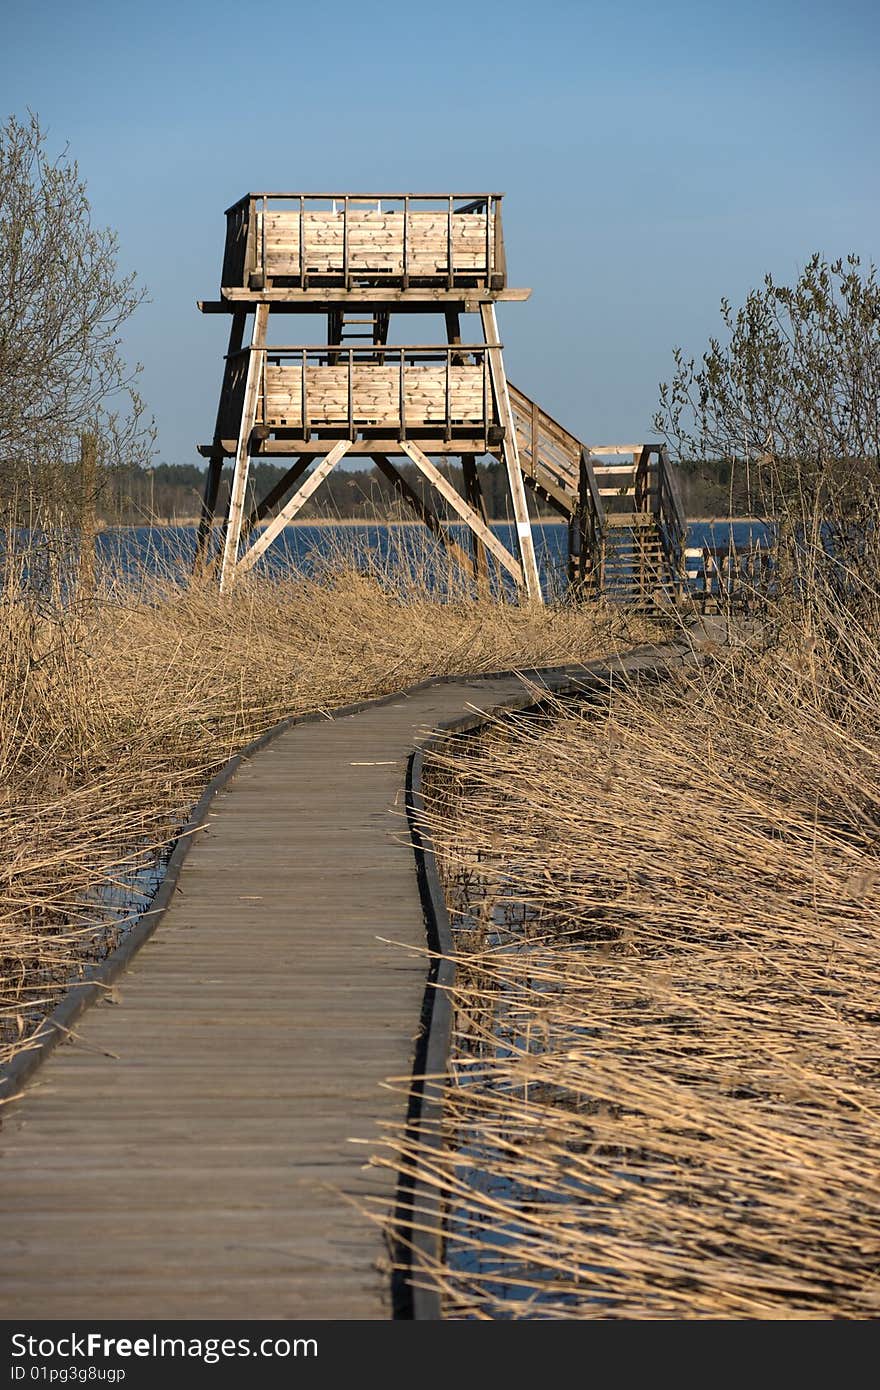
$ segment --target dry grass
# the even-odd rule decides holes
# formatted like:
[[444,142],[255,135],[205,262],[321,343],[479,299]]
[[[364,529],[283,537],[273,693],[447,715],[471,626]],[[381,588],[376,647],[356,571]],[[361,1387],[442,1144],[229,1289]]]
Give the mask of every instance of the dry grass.
[[345,552],[335,554],[318,577],[251,578],[221,601],[213,584],[193,585],[169,571],[157,577],[150,564],[123,579],[107,577],[87,599],[62,601],[63,581],[28,587],[22,568],[37,571],[39,556],[10,561],[0,602],[0,830],[4,849],[0,880],[0,1063],[27,1042],[43,1014],[84,964],[113,946],[126,916],[142,908],[158,849],[172,838],[209,777],[239,748],[287,715],[388,693],[434,675],[566,662],[590,658],[627,635],[618,621],[565,607],[538,611],[469,596],[465,585],[439,596],[394,554],[383,569]]
[[443,1291],[446,1316],[488,1318],[864,1318],[880,1313],[880,1012],[880,663],[874,605],[844,611],[826,594],[779,633],[773,650],[716,651],[703,671],[677,675],[660,689],[621,690],[598,712],[560,704],[545,722],[522,715],[500,721],[475,744],[464,739],[435,760],[430,820],[459,934],[455,1037],[441,1150],[420,1150],[392,1135],[384,1161],[409,1171],[417,1160],[447,1205],[444,1264],[419,1276]]

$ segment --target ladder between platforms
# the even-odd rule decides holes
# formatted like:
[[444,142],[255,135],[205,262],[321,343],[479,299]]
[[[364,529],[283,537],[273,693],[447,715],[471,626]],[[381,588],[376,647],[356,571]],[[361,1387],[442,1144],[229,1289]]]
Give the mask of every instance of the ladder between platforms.
[[331,311],[328,317],[328,338],[331,345],[342,345],[356,341],[370,342],[378,347],[387,345],[390,315],[387,311],[373,310],[368,313],[356,314],[347,313],[343,307]]

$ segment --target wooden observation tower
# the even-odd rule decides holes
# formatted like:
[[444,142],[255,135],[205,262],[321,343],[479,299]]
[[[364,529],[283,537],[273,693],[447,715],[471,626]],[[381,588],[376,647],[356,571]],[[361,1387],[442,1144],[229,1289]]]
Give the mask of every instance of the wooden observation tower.
[[[673,586],[681,569],[682,528],[674,514],[678,496],[664,450],[655,444],[588,448],[507,381],[496,315],[497,301],[524,301],[531,291],[508,287],[500,194],[358,194],[250,193],[229,208],[220,300],[199,302],[202,312],[230,315],[229,342],[213,440],[198,447],[208,464],[196,563],[203,562],[210,541],[224,461],[235,460],[220,557],[221,589],[249,570],[345,456],[368,457],[456,560],[479,577],[487,575],[489,553],[530,601],[543,601],[526,496],[527,486],[569,523],[569,579],[586,593],[621,588],[621,597],[644,596],[654,585]],[[517,552],[510,552],[488,525],[476,459],[488,453],[504,463]],[[454,538],[442,514],[411,487],[395,463],[405,456],[411,461],[471,534],[470,554]],[[289,466],[277,485],[247,509],[249,462],[254,458],[287,458]],[[438,326],[428,343],[389,343],[390,320],[397,315],[433,316]],[[321,316],[323,342],[311,343],[284,328],[285,345],[274,346],[270,317]],[[461,459],[465,495],[460,494],[436,464],[453,456]],[[625,499],[617,514],[609,497]]]

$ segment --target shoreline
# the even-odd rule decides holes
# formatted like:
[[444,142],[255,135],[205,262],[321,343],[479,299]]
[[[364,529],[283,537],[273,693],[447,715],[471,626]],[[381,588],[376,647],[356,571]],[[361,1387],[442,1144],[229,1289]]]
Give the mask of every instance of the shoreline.
[[[349,528],[358,527],[421,528],[424,524],[417,519],[345,518],[295,518],[287,522],[284,529],[309,528]],[[196,527],[200,522],[197,518],[190,518],[145,520],[141,522],[115,523],[107,522],[99,523],[98,531],[109,531],[131,529],[187,529]],[[533,526],[568,524],[562,516],[533,519]],[[488,525],[516,525],[509,518],[488,518]],[[263,530],[270,523],[268,519],[255,526],[254,531]],[[454,521],[452,525],[465,525],[460,521]],[[219,529],[221,522],[217,522],[214,529]]]
[[[370,526],[375,527],[404,528],[421,527],[423,523],[417,519],[343,518],[295,518],[287,522],[284,529],[311,528],[349,528]],[[190,529],[199,525],[199,517],[188,517],[171,519],[166,518],[123,523],[99,522],[97,530],[104,531],[149,529]],[[688,524],[711,525],[716,526],[738,524],[771,525],[773,519],[753,516],[692,516],[687,518]],[[565,518],[558,516],[533,518],[532,524],[536,527],[563,526],[568,524]],[[489,518],[489,524],[493,526],[515,525],[509,518]],[[268,519],[255,527],[257,531],[263,530],[269,524]],[[461,521],[449,523],[455,525],[465,525]],[[220,528],[217,522],[214,529]]]

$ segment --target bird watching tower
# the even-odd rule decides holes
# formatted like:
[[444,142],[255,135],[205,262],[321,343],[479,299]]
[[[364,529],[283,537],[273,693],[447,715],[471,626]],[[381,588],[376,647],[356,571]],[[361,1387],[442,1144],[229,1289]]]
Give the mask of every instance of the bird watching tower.
[[[220,299],[200,302],[202,312],[230,316],[229,339],[213,439],[198,450],[208,461],[196,564],[204,560],[213,529],[223,463],[235,460],[219,561],[221,590],[254,565],[343,457],[368,457],[456,560],[479,577],[488,575],[488,554],[511,575],[521,593],[533,602],[543,601],[526,496],[526,486],[568,522],[570,581],[585,594],[619,589],[619,597],[642,601],[655,584],[673,588],[681,571],[683,524],[675,480],[662,446],[645,444],[588,447],[507,380],[496,314],[497,302],[526,300],[531,291],[508,287],[500,194],[325,194],[249,192],[228,210]],[[515,532],[514,554],[489,527],[476,460],[487,454],[503,462]],[[252,458],[285,459],[289,464],[279,482],[248,508],[248,476]],[[388,343],[393,315],[427,317],[437,325],[426,344],[398,332],[406,345]],[[456,541],[444,517],[447,509],[470,529],[470,554]],[[453,456],[462,460],[463,495],[436,464]],[[431,486],[416,492],[399,469],[400,460],[408,458]],[[312,342],[295,328],[307,316],[320,316],[322,342]],[[273,345],[279,330],[270,317],[283,319],[283,346]],[[438,493],[447,506],[438,510],[432,498]]]
[[[223,461],[235,459],[220,565],[221,588],[227,588],[256,561],[344,457],[370,457],[418,516],[463,563],[485,571],[487,550],[532,600],[542,598],[495,303],[526,300],[530,291],[508,288],[500,194],[356,194],[250,193],[229,208],[220,300],[200,303],[203,312],[230,315],[229,342],[213,441],[199,450],[209,460],[198,546],[202,555],[213,523]],[[513,555],[488,527],[475,459],[488,453],[505,463],[518,552]],[[437,511],[409,486],[396,464],[407,457],[472,533],[470,557],[453,539]],[[249,462],[254,457],[290,460],[280,482],[246,514]],[[389,346],[389,324],[395,314],[432,316],[438,325],[429,342]],[[326,341],[314,344],[294,329],[300,315],[321,315],[326,321]],[[453,487],[434,461],[454,456],[461,459],[466,495]],[[286,346],[270,346],[269,320],[284,315]],[[254,529],[286,497],[274,518],[258,532]]]

